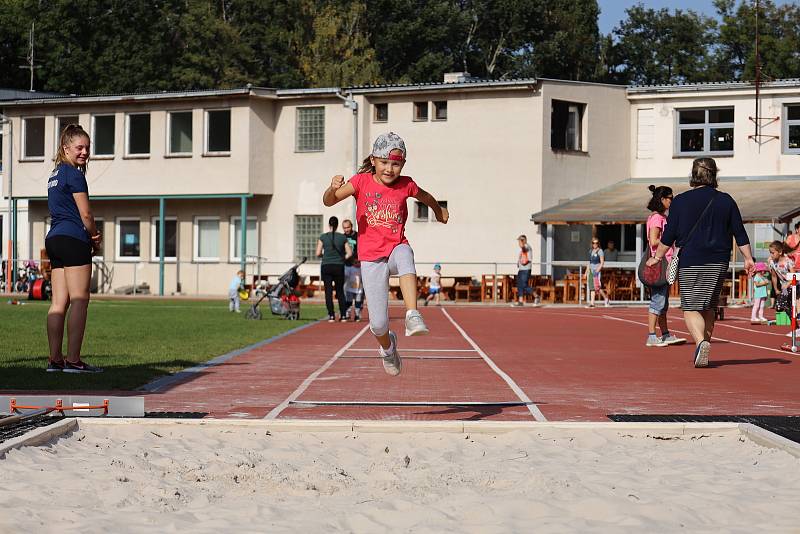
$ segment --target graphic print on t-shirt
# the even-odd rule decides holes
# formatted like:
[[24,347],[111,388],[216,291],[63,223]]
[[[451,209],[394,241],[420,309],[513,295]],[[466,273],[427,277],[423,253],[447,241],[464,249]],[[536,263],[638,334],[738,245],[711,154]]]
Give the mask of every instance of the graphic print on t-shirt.
[[394,234],[398,233],[403,224],[403,218],[399,204],[388,199],[382,197],[381,193],[366,192],[364,205],[366,209],[365,212],[368,225],[372,227],[380,226],[389,229]]

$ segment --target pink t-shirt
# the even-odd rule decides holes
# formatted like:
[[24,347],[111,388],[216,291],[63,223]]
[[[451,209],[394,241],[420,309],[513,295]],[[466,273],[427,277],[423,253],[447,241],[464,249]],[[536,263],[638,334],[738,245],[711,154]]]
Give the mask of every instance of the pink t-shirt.
[[359,259],[363,261],[373,261],[388,257],[397,245],[408,242],[404,234],[408,213],[406,201],[410,197],[415,197],[420,190],[413,179],[407,176],[399,176],[390,186],[375,180],[370,172],[353,175],[349,181],[355,190],[356,214],[358,225],[358,238],[357,247]]
[[[662,214],[654,212],[648,217],[646,224],[646,238],[649,244],[650,229],[654,228],[659,228],[662,236],[667,222],[666,217]],[[672,257],[674,248],[670,247],[665,256],[666,260],[669,262]],[[657,247],[650,245],[651,255],[655,255]]]

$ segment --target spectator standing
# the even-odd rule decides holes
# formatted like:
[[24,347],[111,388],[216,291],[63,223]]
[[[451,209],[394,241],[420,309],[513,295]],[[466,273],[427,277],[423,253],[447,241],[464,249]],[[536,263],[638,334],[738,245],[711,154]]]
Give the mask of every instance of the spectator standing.
[[325,299],[329,322],[337,321],[334,311],[333,294],[335,290],[338,303],[340,321],[346,321],[346,301],[344,284],[345,272],[345,261],[352,256],[352,250],[344,234],[336,232],[339,222],[337,217],[333,216],[329,218],[329,231],[320,235],[316,250],[316,256],[321,258],[321,278],[324,285]]
[[607,246],[604,251],[604,255],[605,261],[614,262],[618,261],[619,251],[615,247],[615,241],[611,240],[607,241]]
[[244,271],[239,270],[231,281],[228,288],[229,300],[229,311],[231,312],[240,313],[240,304],[241,298],[239,292],[244,289],[244,278],[245,274]]
[[[517,276],[517,301],[511,306],[524,306],[525,296],[529,294],[535,294],[533,290],[529,285],[529,281],[532,270],[532,249],[528,243],[526,235],[521,235],[517,237],[519,247],[518,252],[517,267],[518,271]],[[537,303],[535,299],[534,303]]]
[[648,265],[655,265],[664,258],[669,248],[675,244],[680,248],[679,254],[678,279],[681,292],[681,303],[687,327],[695,342],[694,367],[708,367],[711,343],[715,322],[715,314],[731,254],[733,237],[744,257],[745,269],[752,275],[754,264],[749,239],[743,225],[738,205],[730,195],[718,191],[717,166],[713,158],[698,158],[693,161],[690,183],[692,189],[675,197],[670,207],[667,223],[654,257],[648,260]]
[[788,255],[796,266],[800,261],[800,221],[794,225],[794,233],[788,235],[785,241],[786,249]]
[[591,248],[589,252],[589,262],[587,266],[587,292],[589,295],[589,303],[588,307],[595,307],[596,294],[599,293],[604,297],[604,304],[606,307],[610,306],[609,296],[602,286],[601,273],[605,262],[603,249],[601,248],[599,239],[593,238],[591,242]]
[[353,252],[350,258],[345,260],[345,291],[347,314],[349,317],[352,309],[354,321],[360,321],[364,301],[363,294],[363,287],[361,281],[361,272],[357,246],[358,233],[354,230],[352,221],[349,218],[342,221],[342,230]]

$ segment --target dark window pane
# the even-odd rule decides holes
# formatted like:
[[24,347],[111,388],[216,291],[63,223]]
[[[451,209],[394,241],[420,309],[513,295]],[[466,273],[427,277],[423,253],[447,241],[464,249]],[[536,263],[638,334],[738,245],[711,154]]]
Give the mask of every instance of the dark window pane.
[[700,129],[685,129],[680,131],[680,152],[702,152],[704,149],[703,140],[704,134],[704,130]]
[[710,128],[710,151],[733,151],[733,128]]
[[112,114],[107,116],[98,116],[94,117],[94,132],[93,149],[95,155],[113,155],[115,146],[115,118]]
[[79,119],[78,116],[63,116],[59,117],[58,116],[57,136],[56,142],[58,143],[60,139],[60,136],[64,129],[70,124],[78,124]]
[[800,105],[791,105],[787,107],[787,120],[800,120]]
[[447,120],[447,101],[440,101],[434,102],[435,112],[435,120]]
[[[105,255],[104,253],[106,240],[105,237],[101,242],[99,249],[96,248],[94,252],[94,257],[104,257]],[[95,222],[98,233],[103,234],[104,227],[104,223],[103,219],[95,218]]]
[[170,114],[170,153],[192,153],[192,112],[177,112]]
[[[636,251],[636,225],[629,224],[623,226],[624,230],[624,247],[625,251]],[[618,249],[623,245],[621,244],[615,243]]]
[[788,129],[789,130],[788,141],[788,148],[793,149],[800,149],[800,125],[790,125]]
[[128,154],[150,154],[150,114],[129,115],[129,135]]
[[388,104],[384,103],[379,104],[375,104],[375,122],[384,122],[388,121]]
[[428,206],[420,202],[416,202],[415,205],[416,210],[415,211],[415,219],[420,220],[428,220]]
[[447,208],[448,203],[446,200],[437,201],[439,202],[437,203],[443,208]]
[[230,110],[208,111],[208,152],[230,152],[230,147],[231,121]]
[[709,109],[709,123],[734,123],[734,112],[733,108],[726,108],[722,109]]
[[428,102],[414,102],[414,119],[420,121],[428,121]]
[[[3,135],[1,131],[0,134],[0,172],[2,172],[3,164],[3,153],[4,155],[3,146]],[[3,241],[1,240],[0,240],[1,243]]]
[[[177,242],[177,221],[173,220],[165,220],[165,250],[164,254],[165,258],[176,258]],[[160,258],[160,222],[157,218],[154,223],[155,229],[155,243],[154,258]]]
[[680,110],[679,113],[679,120],[680,124],[701,124],[705,123],[705,110]]
[[140,257],[140,240],[139,221],[119,221],[119,234],[120,238],[119,249],[119,253],[120,257]]
[[44,157],[44,134],[45,118],[35,118],[33,119],[25,119],[24,123],[25,127],[25,131],[24,156],[31,158],[39,158]]

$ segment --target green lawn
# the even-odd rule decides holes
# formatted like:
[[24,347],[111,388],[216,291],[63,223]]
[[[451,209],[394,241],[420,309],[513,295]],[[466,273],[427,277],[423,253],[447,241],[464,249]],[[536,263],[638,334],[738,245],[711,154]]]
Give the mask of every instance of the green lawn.
[[303,304],[300,321],[290,321],[271,315],[266,300],[260,307],[264,318],[259,321],[244,320],[245,302],[242,314],[233,314],[227,311],[227,301],[143,300],[91,301],[82,355],[87,362],[106,368],[104,373],[95,375],[44,372],[48,354],[45,324],[49,303],[26,301],[24,306],[8,305],[3,298],[0,302],[0,390],[13,389],[74,390],[133,389],[161,376],[184,369],[239,348],[255,343],[325,316],[324,306]]

